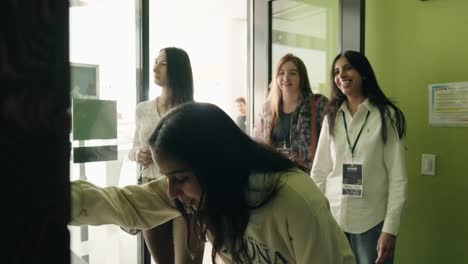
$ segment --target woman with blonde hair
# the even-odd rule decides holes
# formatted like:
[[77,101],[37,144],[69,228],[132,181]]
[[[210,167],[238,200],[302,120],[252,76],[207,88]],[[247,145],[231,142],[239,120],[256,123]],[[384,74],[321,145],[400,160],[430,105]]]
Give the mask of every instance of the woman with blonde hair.
[[276,66],[273,79],[270,85],[270,90],[267,101],[263,106],[261,111],[260,116],[255,128],[255,138],[260,141],[272,146],[295,162],[303,171],[309,173],[311,168],[315,153],[315,147],[317,143],[323,117],[324,108],[328,100],[325,96],[313,93],[310,85],[306,67],[301,59],[292,54],[288,53],[281,58]]

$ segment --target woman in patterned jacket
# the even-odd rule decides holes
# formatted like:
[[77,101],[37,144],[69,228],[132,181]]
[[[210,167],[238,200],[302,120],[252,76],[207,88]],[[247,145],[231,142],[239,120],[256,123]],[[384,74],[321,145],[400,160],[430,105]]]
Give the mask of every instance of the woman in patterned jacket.
[[306,67],[302,60],[292,54],[288,53],[279,60],[274,73],[274,77],[270,85],[270,90],[267,102],[263,105],[258,122],[256,122],[255,131],[255,138],[260,141],[272,146],[290,158],[303,170],[309,174],[311,168],[323,117],[324,108],[328,100],[326,97],[320,94],[314,94],[311,89]]

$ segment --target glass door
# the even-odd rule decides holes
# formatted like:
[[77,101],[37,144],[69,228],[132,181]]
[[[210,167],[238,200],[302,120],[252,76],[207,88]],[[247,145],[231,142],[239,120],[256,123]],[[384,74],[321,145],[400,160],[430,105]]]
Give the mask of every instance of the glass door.
[[310,0],[296,1],[298,0],[272,0],[271,11],[271,73],[281,57],[287,53],[292,53],[303,60],[307,68],[311,87],[314,93],[321,93],[328,97],[330,88],[329,73],[329,69],[331,61],[339,50],[338,31],[339,0],[330,1]]
[[[137,1],[97,0],[70,0],[70,54],[72,102],[72,131],[70,138],[72,145],[72,157],[70,169],[70,180],[86,179],[100,186],[123,186],[137,183],[137,166],[127,158],[128,152],[132,145],[137,88],[137,64],[140,55],[137,41],[139,29]],[[137,263],[138,255],[138,236],[129,235],[116,226],[109,225],[105,226],[92,226],[70,227],[72,263],[117,264]]]
[[[236,104],[236,99],[240,97],[247,98],[248,85],[247,76],[248,71],[247,64],[248,53],[247,46],[247,0],[201,0],[197,1],[175,0],[155,0],[150,2],[150,62],[152,63],[162,48],[175,46],[186,51],[191,60],[194,82],[194,93],[195,101],[202,102],[209,102],[215,104],[221,108],[235,120],[238,115]],[[162,90],[150,80],[149,98],[152,99],[159,95]],[[152,68],[149,75],[153,76]]]
[[[254,124],[267,97],[269,84],[276,64],[281,57],[287,53],[292,53],[303,60],[307,68],[313,92],[320,93],[328,97],[330,89],[330,83],[328,74],[331,61],[340,50],[342,38],[339,34],[341,30],[340,24],[344,14],[350,13],[343,8],[343,0],[250,0],[249,5],[252,15],[250,22],[251,31],[249,33],[252,49],[252,56],[249,62],[252,67],[252,76],[249,80],[252,86],[250,107],[254,109],[251,118],[250,124]],[[359,20],[359,16],[354,16],[357,20]],[[355,22],[351,18],[348,22]],[[359,37],[359,31],[355,34]]]
[[[149,7],[150,43],[150,63],[154,62],[161,49],[168,47],[177,47],[186,51],[191,61],[194,83],[194,99],[198,102],[207,102],[215,104],[225,111],[233,120],[237,120],[239,114],[236,99],[243,98],[248,102],[248,50],[247,33],[248,29],[247,18],[247,0],[200,0],[196,1],[178,0],[152,0]],[[152,81],[153,72],[150,68],[150,78],[149,99],[153,99],[160,95],[162,89]],[[206,242],[204,258],[204,263],[211,263],[211,245]],[[247,125],[246,131],[250,130]]]

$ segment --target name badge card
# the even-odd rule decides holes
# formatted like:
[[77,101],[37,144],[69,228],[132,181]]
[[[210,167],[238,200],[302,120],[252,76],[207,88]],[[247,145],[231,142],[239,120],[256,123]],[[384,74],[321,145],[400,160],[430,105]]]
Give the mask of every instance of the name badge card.
[[363,185],[362,164],[343,164],[343,180],[342,187],[343,185],[342,194],[348,196],[362,198]]
[[284,155],[289,158],[290,156],[291,158],[291,152],[292,154],[291,148],[288,148],[284,147],[282,148],[276,148],[276,150]]

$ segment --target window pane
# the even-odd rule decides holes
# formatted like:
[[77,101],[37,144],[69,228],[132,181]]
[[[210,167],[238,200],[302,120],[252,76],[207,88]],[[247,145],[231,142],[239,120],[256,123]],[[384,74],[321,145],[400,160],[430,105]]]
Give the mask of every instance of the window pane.
[[313,92],[320,92],[328,97],[330,84],[329,79],[329,66],[332,60],[338,51],[338,0],[326,1],[312,0],[304,1],[282,0],[272,1],[272,74],[276,65],[280,58],[287,53],[292,53],[302,59],[306,65]]
[[[135,22],[136,6],[135,1],[87,0],[75,0],[70,2],[70,53],[73,106],[73,128],[70,140],[73,146],[70,173],[71,180],[84,178],[100,186],[123,186],[136,183],[136,165],[128,160],[127,156],[133,137],[136,94],[136,58],[137,54],[136,39],[137,26]],[[90,226],[70,227],[72,263],[93,263],[98,264],[137,263],[137,236],[133,236],[121,231],[119,227],[111,225],[94,227]]]
[[[155,59],[158,55],[160,50],[166,47],[176,47],[185,50],[188,54],[191,61],[194,80],[194,101],[212,103],[217,105],[235,120],[239,114],[236,108],[235,99],[239,97],[247,97],[248,84],[247,77],[247,0],[200,0],[196,1],[178,0],[151,0],[150,5],[150,62],[154,63]],[[161,94],[161,88],[153,83],[153,72],[151,68],[149,99],[153,99]],[[208,242],[205,248],[204,263],[211,263],[211,248]]]
[[[187,52],[191,60],[194,79],[194,95],[196,101],[214,103],[220,107],[234,119],[237,115],[235,104],[235,99],[240,96],[247,97],[247,0],[203,0],[197,1],[175,0],[155,0],[150,2],[150,60],[152,64],[162,48],[173,46],[181,48]],[[150,90],[150,100],[161,94],[160,88],[153,83],[153,74],[151,69]]]

